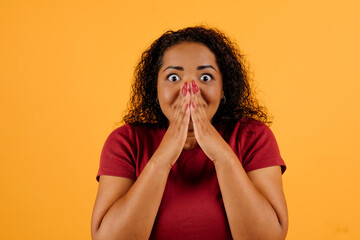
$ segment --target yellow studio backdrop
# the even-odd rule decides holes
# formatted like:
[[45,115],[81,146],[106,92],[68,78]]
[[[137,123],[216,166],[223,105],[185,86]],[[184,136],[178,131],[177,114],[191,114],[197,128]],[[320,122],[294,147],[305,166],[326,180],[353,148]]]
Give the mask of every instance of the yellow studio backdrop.
[[281,154],[288,167],[283,178],[289,213],[289,225],[288,240],[321,239],[360,239],[360,195],[359,184],[360,86],[359,58],[360,54],[359,5],[356,1],[225,1],[128,1],[25,1],[1,0],[0,5],[0,121],[1,147],[0,156],[2,173],[0,207],[0,239],[32,239],[37,240],[90,239],[90,221],[98,185],[95,179],[99,164],[100,154],[106,138],[120,120],[129,98],[134,67],[143,51],[166,30],[177,29],[203,23],[221,29],[237,43],[250,64],[259,99],[274,117],[271,128],[278,142]]

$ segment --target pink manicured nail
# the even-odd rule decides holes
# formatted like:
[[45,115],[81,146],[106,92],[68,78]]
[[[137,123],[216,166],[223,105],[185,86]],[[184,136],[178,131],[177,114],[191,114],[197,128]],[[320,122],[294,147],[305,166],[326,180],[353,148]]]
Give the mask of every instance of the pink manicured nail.
[[186,104],[186,109],[184,110],[187,110],[189,105],[190,104]]
[[182,89],[182,92],[185,97],[187,93],[187,87],[186,82]]
[[192,86],[193,92],[194,94],[198,92],[198,87],[195,82],[195,80],[192,80]]
[[194,109],[195,107],[195,105],[193,101],[191,101],[191,103],[193,107]]

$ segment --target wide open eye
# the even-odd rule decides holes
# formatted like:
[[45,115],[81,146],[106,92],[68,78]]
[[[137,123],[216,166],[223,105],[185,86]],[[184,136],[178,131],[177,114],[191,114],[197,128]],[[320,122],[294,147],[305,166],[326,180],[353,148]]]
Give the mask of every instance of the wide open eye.
[[[210,74],[203,74],[201,78],[201,80],[207,82],[211,80],[212,78],[213,80],[213,76]],[[205,76],[204,78],[202,77]]]
[[172,82],[174,82],[180,80],[180,78],[175,74],[169,74],[169,76],[168,74],[166,78],[170,80]]

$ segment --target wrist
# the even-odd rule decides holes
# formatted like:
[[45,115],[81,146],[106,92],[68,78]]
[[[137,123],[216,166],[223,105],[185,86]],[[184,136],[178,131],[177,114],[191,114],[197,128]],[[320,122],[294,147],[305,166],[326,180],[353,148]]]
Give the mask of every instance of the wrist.
[[218,167],[226,165],[231,165],[235,163],[235,158],[237,162],[238,160],[238,159],[236,155],[232,150],[230,147],[230,150],[228,150],[219,154],[214,158],[213,162],[216,168],[217,167]]
[[158,152],[155,152],[153,156],[150,160],[149,162],[153,167],[158,169],[159,171],[163,171],[167,173],[167,175],[170,171],[172,167],[172,166],[171,162],[166,160],[167,159],[166,156],[157,151]]

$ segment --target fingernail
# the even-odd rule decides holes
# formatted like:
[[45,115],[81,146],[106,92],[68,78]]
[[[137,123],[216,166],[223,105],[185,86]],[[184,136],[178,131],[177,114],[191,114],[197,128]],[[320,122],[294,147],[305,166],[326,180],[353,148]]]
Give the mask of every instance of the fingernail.
[[195,82],[195,80],[192,80],[192,85],[193,93],[196,93],[198,91],[198,87]]
[[182,92],[185,97],[187,92],[186,84],[186,82],[182,89]]
[[191,101],[191,103],[193,107],[194,109],[195,107],[195,105],[193,101]]
[[190,104],[186,104],[186,109],[184,110],[187,110],[189,105]]

